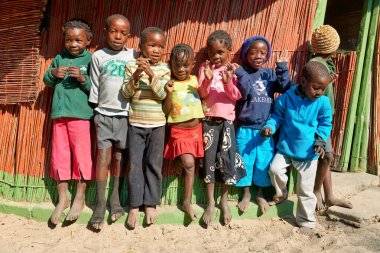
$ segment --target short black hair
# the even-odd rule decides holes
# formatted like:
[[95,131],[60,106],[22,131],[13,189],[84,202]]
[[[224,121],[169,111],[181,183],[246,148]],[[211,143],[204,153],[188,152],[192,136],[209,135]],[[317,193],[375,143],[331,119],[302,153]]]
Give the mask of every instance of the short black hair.
[[308,61],[310,62],[306,63],[302,70],[302,76],[308,81],[315,81],[319,78],[327,78],[331,79],[330,73],[329,72],[325,65],[319,62],[313,61]]
[[230,34],[223,30],[216,30],[209,35],[207,39],[207,46],[209,46],[212,42],[217,41],[221,42],[219,43],[224,43],[224,44],[228,50],[232,50],[232,40]]
[[128,23],[128,24],[130,28],[130,23],[128,19],[124,16],[120,14],[114,14],[112,15],[107,17],[105,26],[106,30],[108,30],[111,23],[114,19],[121,19],[127,23]]
[[[176,64],[181,64],[185,59],[189,59],[194,60],[194,52],[192,48],[187,44],[182,43],[174,46],[171,51],[169,64],[172,64],[172,62]],[[183,53],[183,54],[181,57],[180,54]]]
[[140,44],[142,44],[146,43],[148,34],[153,34],[157,33],[163,36],[164,38],[165,36],[164,32],[159,28],[157,27],[148,27],[146,28],[141,32],[140,39]]
[[87,22],[83,20],[79,19],[73,19],[66,22],[63,27],[63,32],[65,36],[67,30],[70,29],[78,28],[79,29],[83,29],[85,32],[88,40],[92,38],[92,33],[90,28]]

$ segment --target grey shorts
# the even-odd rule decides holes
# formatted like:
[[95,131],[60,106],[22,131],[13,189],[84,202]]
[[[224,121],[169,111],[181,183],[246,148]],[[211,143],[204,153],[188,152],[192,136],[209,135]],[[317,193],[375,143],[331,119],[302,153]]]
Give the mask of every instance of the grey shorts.
[[325,151],[327,153],[332,153],[333,151],[331,137],[329,137],[326,142]]
[[127,147],[128,122],[128,117],[124,116],[108,116],[97,113],[94,118],[95,128],[96,126],[97,140],[97,145],[98,149],[106,149],[114,145],[114,147],[121,149],[126,149]]

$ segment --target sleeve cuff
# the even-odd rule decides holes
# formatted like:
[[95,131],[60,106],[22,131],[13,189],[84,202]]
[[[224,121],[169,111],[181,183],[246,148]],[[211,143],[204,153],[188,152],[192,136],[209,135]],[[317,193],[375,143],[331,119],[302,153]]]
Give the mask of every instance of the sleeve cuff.
[[316,139],[314,143],[314,147],[316,146],[323,147],[321,148],[326,149],[326,141],[318,135],[316,135]]
[[53,69],[52,69],[48,71],[48,78],[53,81],[55,81],[57,78],[54,76],[53,76],[51,72]]

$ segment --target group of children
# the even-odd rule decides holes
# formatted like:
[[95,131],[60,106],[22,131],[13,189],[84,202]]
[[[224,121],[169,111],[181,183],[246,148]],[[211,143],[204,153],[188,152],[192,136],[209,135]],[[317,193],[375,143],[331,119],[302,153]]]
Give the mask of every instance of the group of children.
[[[325,64],[340,43],[318,53],[318,59],[310,61],[303,69],[301,83],[297,85],[291,85],[286,51],[281,53],[275,70],[262,67],[271,57],[271,45],[265,37],[255,36],[244,41],[241,50],[242,66],[230,62],[232,39],[226,31],[218,30],[211,33],[207,40],[208,59],[200,65],[197,76],[192,75],[195,62],[193,49],[188,44],[178,44],[172,48],[169,63],[162,62],[167,39],[163,31],[156,27],[147,27],[140,35],[139,54],[125,45],[130,35],[130,23],[126,17],[117,14],[107,17],[104,33],[106,46],[91,55],[86,48],[90,43],[92,35],[88,25],[78,20],[69,21],[64,25],[65,50],[55,57],[44,77],[45,84],[55,88],[51,116],[53,120],[52,161],[51,175],[58,183],[59,201],[49,220],[57,225],[63,212],[70,204],[67,194],[68,180],[77,180],[77,188],[74,201],[66,219],[70,221],[77,219],[84,205],[84,196],[87,180],[96,179],[97,201],[90,223],[93,228],[98,230],[102,229],[106,207],[106,191],[109,167],[113,178],[109,203],[111,220],[116,221],[125,213],[119,202],[119,179],[128,152],[129,162],[127,177],[129,211],[126,225],[133,230],[139,219],[139,208],[144,207],[147,224],[155,223],[158,217],[156,207],[160,203],[162,188],[162,172],[163,158],[174,160],[174,165],[183,168],[186,180],[182,210],[194,221],[197,216],[191,205],[196,159],[203,159],[201,174],[207,187],[208,204],[202,219],[208,225],[213,221],[215,205],[214,190],[216,182],[221,183],[221,196],[220,205],[224,224],[228,224],[232,217],[227,201],[228,186],[233,185],[244,188],[244,196],[237,206],[241,212],[247,211],[251,199],[250,188],[252,183],[258,187],[256,199],[262,213],[267,211],[271,203],[279,203],[286,198],[287,167],[292,164],[298,172],[297,185],[298,202],[297,211],[297,223],[306,234],[315,226],[314,212],[317,200],[322,201],[320,190],[329,170],[318,170],[319,175],[318,188],[313,189],[317,171],[318,158],[331,157],[331,141],[327,142],[331,130],[332,112],[328,97],[322,95],[335,77]],[[94,117],[97,140],[96,167],[92,164],[91,155],[90,120]],[[349,203],[334,198],[331,187],[326,200],[327,205],[338,205],[350,207]],[[268,202],[263,195],[264,188],[272,185],[277,190],[274,199]],[[275,153],[275,143],[272,136],[278,129],[279,133]],[[167,124],[170,132],[168,140],[165,144],[165,130]],[[328,25],[318,30],[328,29],[336,31]],[[276,100],[275,93],[283,93]],[[319,37],[311,42],[317,45]]]

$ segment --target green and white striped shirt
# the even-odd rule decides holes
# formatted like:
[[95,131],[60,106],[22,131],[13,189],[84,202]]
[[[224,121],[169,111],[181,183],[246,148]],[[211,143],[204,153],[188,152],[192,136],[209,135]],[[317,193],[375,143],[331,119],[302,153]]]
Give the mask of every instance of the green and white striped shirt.
[[132,76],[137,69],[136,60],[131,60],[126,63],[124,80],[122,88],[122,95],[127,98],[130,98],[129,119],[129,124],[141,127],[142,126],[150,127],[155,126],[162,126],[166,124],[166,120],[165,115],[162,110],[162,102],[166,96],[165,85],[170,79],[171,74],[169,66],[165,63],[160,62],[156,65],[149,66],[155,75],[150,83],[149,80],[149,76],[144,72],[141,73],[137,83],[134,83]]

